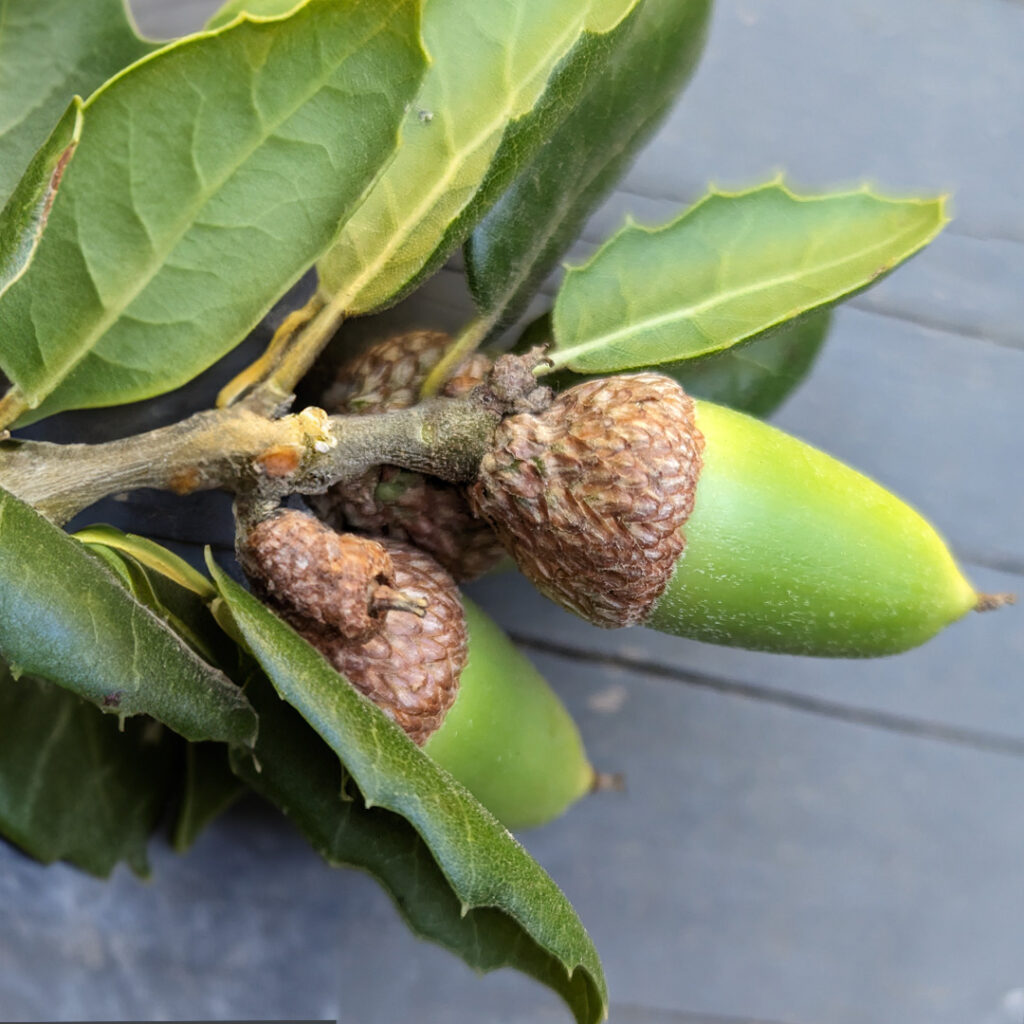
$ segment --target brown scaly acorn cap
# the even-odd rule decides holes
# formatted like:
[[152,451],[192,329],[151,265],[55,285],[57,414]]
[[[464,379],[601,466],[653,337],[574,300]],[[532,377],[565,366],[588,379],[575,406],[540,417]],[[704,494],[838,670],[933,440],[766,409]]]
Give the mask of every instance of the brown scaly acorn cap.
[[362,643],[352,643],[339,636],[297,626],[304,636],[359,690],[392,717],[417,744],[422,745],[438,729],[457,696],[459,678],[468,660],[467,631],[462,603],[455,582],[432,557],[408,545],[384,541],[395,570],[395,583],[406,596],[426,602],[422,618],[399,610],[386,613],[383,631]]
[[421,602],[399,592],[395,587],[396,573],[390,556],[381,543],[351,534],[339,534],[312,515],[295,509],[282,509],[251,528],[239,550],[241,565],[261,596],[290,621],[298,620],[350,642],[364,641],[384,629],[385,613],[394,607],[421,613]]
[[500,424],[469,495],[477,514],[485,516],[523,571],[546,596],[597,625],[611,628],[641,623],[666,586],[685,544],[682,528],[691,513],[702,462],[703,438],[695,424],[692,401],[674,380],[654,373],[638,373],[585,382],[566,390],[545,412],[508,417]]
[[[310,499],[310,504],[319,516],[340,530],[347,527],[412,543],[432,555],[459,581],[473,579],[492,569],[505,555],[487,523],[474,517],[462,487],[393,466],[379,466]],[[342,368],[334,385],[323,395],[322,404],[329,412],[343,414],[375,413],[413,406],[418,399],[420,386],[449,346],[451,338],[440,332],[416,331],[379,341]],[[483,382],[492,364],[486,356],[478,352],[462,363],[443,391],[449,397],[461,397]]]

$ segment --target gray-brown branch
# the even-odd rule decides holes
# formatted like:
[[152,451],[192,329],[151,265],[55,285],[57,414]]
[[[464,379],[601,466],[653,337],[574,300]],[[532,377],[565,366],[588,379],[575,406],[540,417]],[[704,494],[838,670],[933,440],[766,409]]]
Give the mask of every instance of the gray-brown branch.
[[386,463],[429,473],[455,483],[473,479],[500,416],[492,407],[471,397],[464,399],[432,399],[410,408],[372,416],[330,416],[315,407],[273,420],[242,406],[199,413],[179,423],[125,439],[99,444],[56,444],[19,440],[0,442],[0,485],[60,524],[106,496],[141,488],[158,488],[182,494],[203,489],[221,488],[272,499],[294,493],[318,493],[337,481],[352,478],[374,464]]

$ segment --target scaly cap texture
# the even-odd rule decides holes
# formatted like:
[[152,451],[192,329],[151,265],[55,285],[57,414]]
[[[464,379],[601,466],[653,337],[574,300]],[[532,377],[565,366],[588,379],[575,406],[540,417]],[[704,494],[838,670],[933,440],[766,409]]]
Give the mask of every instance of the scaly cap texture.
[[457,587],[449,574],[431,557],[406,544],[384,541],[395,570],[395,582],[405,596],[426,601],[423,617],[400,611],[387,612],[383,630],[364,643],[354,644],[319,630],[298,629],[359,690],[392,717],[419,746],[438,729],[457,695],[459,677],[468,660],[467,634],[465,616]]
[[656,373],[638,373],[585,382],[563,392],[545,412],[507,417],[497,429],[492,450],[482,461],[477,481],[469,492],[475,511],[487,519],[526,575],[550,598],[596,625],[612,628],[640,623],[667,585],[685,543],[682,528],[691,512],[702,462],[703,438],[695,424],[693,402],[674,380]]
[[325,629],[350,641],[366,640],[383,628],[385,609],[400,596],[394,591],[395,573],[390,556],[380,543],[350,534],[339,534],[312,515],[293,509],[284,509],[257,524],[248,534],[239,552],[241,564],[261,596],[290,619],[296,617],[316,628]]
[[[503,556],[503,550],[487,523],[474,517],[462,488],[426,475],[390,466],[374,467],[353,480],[334,485],[326,494],[309,499],[318,516],[339,529],[347,527],[412,543],[435,557],[459,581],[475,578],[490,570]],[[412,406],[418,400],[419,388],[450,343],[448,334],[417,330],[376,343],[344,367],[321,401],[329,412],[345,414],[377,413]],[[483,382],[492,364],[479,352],[465,360],[443,391],[449,397],[461,397]]]

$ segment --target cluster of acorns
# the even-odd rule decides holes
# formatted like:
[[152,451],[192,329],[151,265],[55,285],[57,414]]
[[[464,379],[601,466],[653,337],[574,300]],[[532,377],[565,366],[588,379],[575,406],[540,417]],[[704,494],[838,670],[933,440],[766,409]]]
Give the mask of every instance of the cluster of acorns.
[[[491,570],[508,553],[544,594],[599,626],[642,625],[711,642],[796,654],[860,657],[894,653],[921,643],[983,601],[963,577],[940,537],[915,511],[877,485],[822,453],[752,418],[690,397],[669,377],[645,372],[587,381],[501,421],[475,482],[465,488],[396,467],[381,466],[310,501],[317,515],[285,509],[252,529],[240,553],[245,569],[261,595],[354,685],[374,701],[511,828],[540,823],[558,814],[594,783],[574,725],[557,698],[499,630],[459,595],[456,584]],[[380,342],[347,366],[323,402],[330,413],[371,414],[411,405],[450,341],[445,335],[420,331]],[[474,355],[449,381],[445,393],[457,397],[494,381],[489,359]]]

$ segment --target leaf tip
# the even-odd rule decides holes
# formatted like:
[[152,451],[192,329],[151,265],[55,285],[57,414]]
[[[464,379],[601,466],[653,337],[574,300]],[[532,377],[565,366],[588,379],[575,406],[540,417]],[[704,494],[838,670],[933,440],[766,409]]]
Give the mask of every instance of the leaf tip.
[[953,201],[953,194],[950,190],[939,194],[935,200],[938,207],[938,219],[940,228],[951,222],[954,218],[951,208]]
[[219,577],[222,571],[213,556],[212,546],[208,544],[204,546],[204,562],[215,583],[219,583]]

